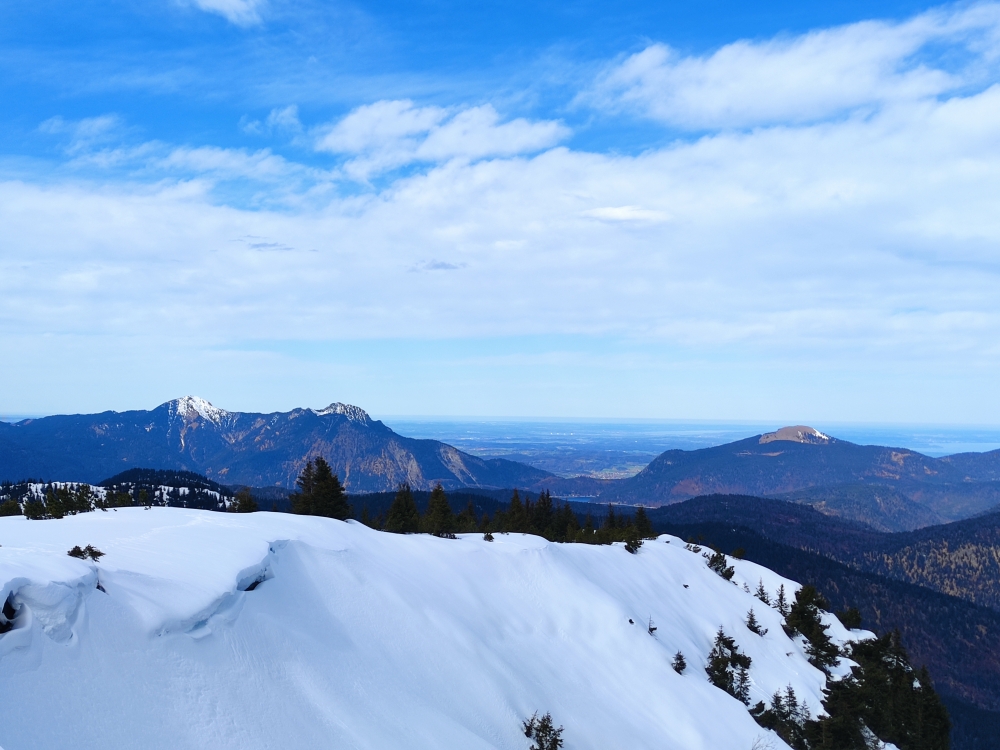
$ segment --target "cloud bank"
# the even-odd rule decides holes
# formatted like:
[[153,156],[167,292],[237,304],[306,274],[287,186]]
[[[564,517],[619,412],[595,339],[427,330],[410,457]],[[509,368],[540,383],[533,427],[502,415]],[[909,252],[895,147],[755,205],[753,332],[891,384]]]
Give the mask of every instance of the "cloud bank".
[[[93,352],[171,350],[209,352],[248,348],[280,359],[274,342],[497,341],[515,337],[591,342],[572,355],[543,354],[566,368],[599,368],[606,347],[634,347],[615,366],[663,373],[675,367],[708,374],[691,388],[731,389],[749,403],[755,396],[740,368],[757,369],[762,384],[789,370],[789,391],[810,378],[878,376],[889,396],[898,382],[925,376],[938,383],[1000,367],[1000,222],[994,204],[1000,189],[1000,77],[996,68],[1000,6],[990,4],[929,12],[904,22],[866,22],[792,37],[736,42],[702,56],[684,56],[660,43],[609,63],[566,110],[537,118],[511,116],[498,104],[421,105],[411,99],[377,99],[338,118],[308,118],[287,104],[242,125],[244,131],[294,144],[255,149],[138,140],[113,114],[76,122],[54,118],[39,126],[63,151],[60,176],[0,181],[0,222],[5,236],[0,265],[0,333],[9,346],[47,339],[89,341]],[[645,150],[585,150],[573,144],[588,122],[567,123],[568,112],[583,110],[588,118],[652,122],[663,130],[665,144]],[[858,388],[842,388],[834,410],[847,415]],[[976,408],[971,394],[961,413],[971,420]],[[527,356],[515,368],[527,372],[536,361]],[[727,361],[727,381],[713,363]]]

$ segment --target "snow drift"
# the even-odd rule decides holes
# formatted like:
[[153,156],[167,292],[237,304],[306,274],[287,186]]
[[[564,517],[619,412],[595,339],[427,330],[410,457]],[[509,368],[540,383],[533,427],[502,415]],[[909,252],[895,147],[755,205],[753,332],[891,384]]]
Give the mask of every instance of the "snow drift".
[[[168,508],[127,508],[44,521],[0,517],[0,600],[13,615],[0,639],[0,744],[7,750],[26,748],[338,748],[528,748],[519,723],[539,710],[563,725],[566,750],[625,748],[743,749],[787,746],[753,721],[744,705],[708,682],[703,666],[720,625],[752,659],[751,704],[790,684],[816,715],[825,676],[807,662],[801,643],[784,635],[778,614],[745,591],[742,584],[794,591],[797,585],[747,561],[736,561],[734,582],[724,581],[678,539],[665,536],[645,544],[635,556],[616,546],[553,544],[534,536],[497,534],[493,543],[471,534],[455,540],[381,533],[354,522],[266,513],[241,515]],[[69,558],[67,549],[90,544],[106,553],[99,563]],[[750,632],[743,622],[751,607],[767,633],[762,637]],[[671,669],[671,658],[680,649],[690,665],[683,675]],[[831,616],[829,633],[840,643],[852,636]]]

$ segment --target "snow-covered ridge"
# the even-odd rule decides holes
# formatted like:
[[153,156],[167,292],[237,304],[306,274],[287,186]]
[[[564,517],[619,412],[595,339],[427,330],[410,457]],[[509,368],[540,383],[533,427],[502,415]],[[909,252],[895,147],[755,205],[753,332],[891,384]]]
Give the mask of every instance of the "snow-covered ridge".
[[217,425],[221,424],[224,419],[231,414],[227,411],[214,406],[206,400],[195,396],[186,396],[166,403],[171,417],[177,415],[187,419],[192,419],[199,416],[204,419]]
[[327,407],[321,410],[311,409],[317,416],[336,415],[340,415],[344,416],[351,421],[355,421],[366,424],[371,421],[369,416],[366,411],[356,406],[339,402],[334,402]]
[[[790,595],[796,584],[750,562],[730,560],[737,574],[727,582],[678,539],[662,536],[631,556],[620,546],[553,544],[534,536],[497,534],[493,543],[471,534],[452,540],[376,532],[356,523],[272,513],[230,514],[153,507],[84,514],[50,522],[0,517],[0,599],[16,608],[15,627],[0,638],[0,745],[7,747],[142,747],[154,750],[348,747],[363,749],[402,748],[525,749],[520,720],[546,710],[565,728],[566,750],[604,750],[621,747],[697,750],[787,746],[752,720],[745,705],[708,683],[703,667],[720,625],[752,659],[750,701],[757,702],[790,685],[816,715],[826,677],[808,663],[801,640],[785,636],[779,614],[747,592],[761,583],[773,594],[781,584]],[[90,544],[105,553],[99,563],[68,558],[67,549]],[[756,635],[744,624],[751,607],[766,634]],[[832,617],[829,632],[840,643],[852,636]],[[690,665],[683,675],[670,668],[678,649]],[[59,722],[51,721],[51,705],[61,706]]]

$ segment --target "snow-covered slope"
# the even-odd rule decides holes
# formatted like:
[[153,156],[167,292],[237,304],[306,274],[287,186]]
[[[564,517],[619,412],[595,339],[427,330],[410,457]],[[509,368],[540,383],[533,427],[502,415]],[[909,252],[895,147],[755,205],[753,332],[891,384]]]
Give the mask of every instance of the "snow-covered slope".
[[[0,517],[0,598],[19,608],[14,629],[0,635],[0,744],[7,750],[62,748],[226,749],[283,748],[528,748],[519,723],[536,711],[549,712],[565,729],[566,750],[644,748],[749,750],[760,737],[779,749],[786,745],[754,723],[743,704],[709,684],[702,667],[720,625],[752,659],[752,703],[790,684],[816,714],[825,676],[807,663],[801,646],[784,636],[778,614],[744,591],[741,585],[795,588],[795,584],[749,562],[735,561],[737,586],[722,579],[675,537],[648,541],[635,556],[615,547],[547,543],[538,537],[498,534],[492,544],[473,534],[454,540],[380,533],[353,522],[266,513],[241,515],[168,508],[127,508],[44,521]],[[98,563],[70,558],[66,550],[91,543],[106,554]],[[751,606],[768,632],[763,638],[750,632],[742,622]],[[680,649],[690,665],[682,676],[673,671],[670,659]],[[831,635],[844,640],[850,635],[831,617]],[[650,616],[658,628],[653,637],[646,631]]]

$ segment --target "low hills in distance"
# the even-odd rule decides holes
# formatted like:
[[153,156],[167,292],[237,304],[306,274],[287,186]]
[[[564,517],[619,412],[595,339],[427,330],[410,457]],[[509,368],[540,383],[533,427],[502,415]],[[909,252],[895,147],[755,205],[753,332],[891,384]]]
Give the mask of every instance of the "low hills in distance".
[[904,531],[972,517],[1000,506],[1000,451],[957,454],[936,459],[905,448],[857,445],[800,425],[710,448],[665,451],[635,476],[622,479],[596,479],[589,476],[563,477],[524,463],[499,458],[481,459],[441,441],[403,437],[358,407],[337,402],[323,409],[302,408],[267,414],[225,411],[198,397],[184,397],[150,410],[47,417],[0,424],[0,481],[19,481],[30,477],[61,481],[97,482],[128,469],[147,468],[197,472],[227,487],[246,486],[290,490],[308,457],[325,456],[350,493],[391,492],[403,481],[422,491],[440,483],[446,488],[549,490],[558,496],[585,498],[598,502],[659,507],[706,494],[737,494],[779,498],[814,507],[822,513],[863,524],[880,531]]

